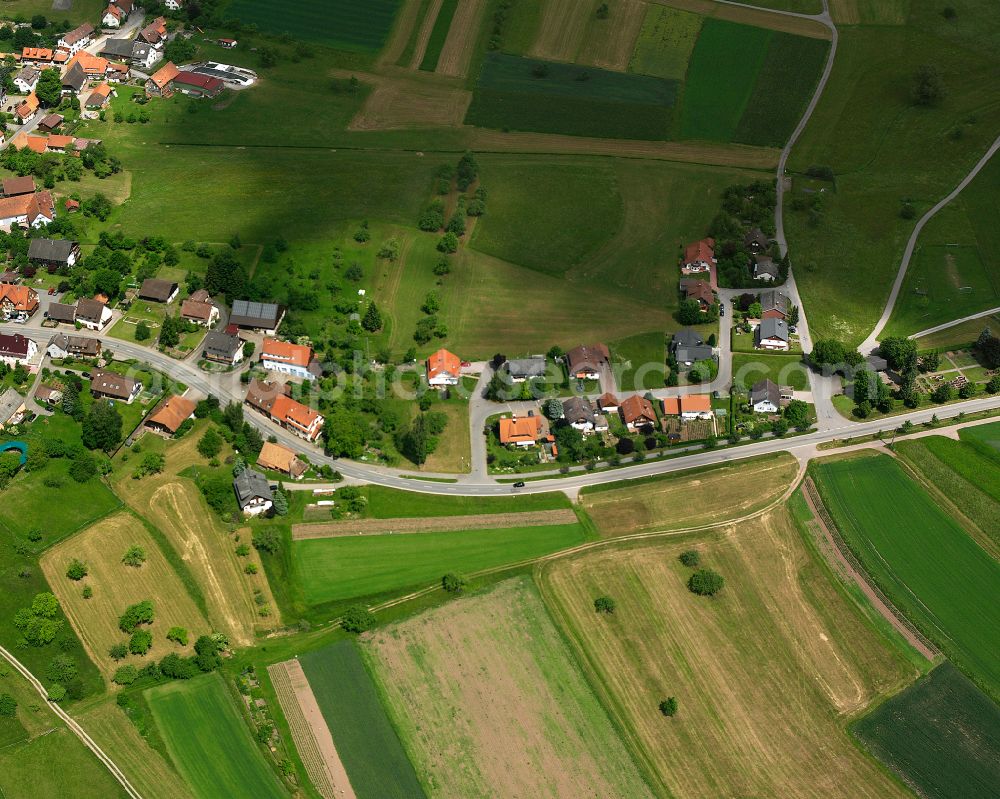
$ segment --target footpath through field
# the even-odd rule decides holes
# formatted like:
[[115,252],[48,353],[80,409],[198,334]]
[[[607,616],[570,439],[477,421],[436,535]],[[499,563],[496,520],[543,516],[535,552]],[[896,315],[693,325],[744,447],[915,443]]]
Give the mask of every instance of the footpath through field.
[[292,539],[299,540],[365,535],[404,534],[490,529],[499,529],[571,524],[578,520],[571,508],[542,511],[419,518],[393,518],[344,520],[318,523],[301,523],[292,526]]

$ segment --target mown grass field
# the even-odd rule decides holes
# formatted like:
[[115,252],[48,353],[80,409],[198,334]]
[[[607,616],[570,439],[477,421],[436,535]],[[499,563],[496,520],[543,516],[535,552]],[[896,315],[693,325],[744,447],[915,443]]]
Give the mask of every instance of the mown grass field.
[[704,18],[697,14],[667,6],[650,4],[647,8],[643,23],[629,67],[632,72],[679,80],[683,80],[686,74],[690,57],[699,35]]
[[738,382],[748,387],[760,380],[767,378],[780,385],[790,385],[796,390],[805,390],[808,385],[808,373],[800,355],[770,354],[756,352],[752,353],[733,353],[733,372],[734,382]]
[[935,642],[956,665],[993,696],[1000,696],[1000,662],[995,658],[1000,641],[1000,606],[994,601],[993,592],[1000,579],[1000,563],[990,557],[948,513],[938,505],[886,455],[816,463],[813,472],[822,497],[844,539],[879,588],[929,639]]
[[458,4],[458,0],[443,0],[437,14],[419,69],[433,72],[436,68],[443,48]]
[[853,725],[852,731],[868,750],[894,772],[920,796],[930,799],[961,799],[992,796],[1000,782],[1000,708],[949,663],[945,662],[917,683],[885,703]]
[[892,335],[908,335],[951,320],[1000,306],[1000,270],[996,265],[1000,259],[1000,233],[992,222],[995,218],[997,193],[1000,189],[1000,165],[992,160],[956,200],[936,215],[922,232],[887,330]]
[[[144,451],[163,451],[167,462],[163,472],[137,481],[130,477],[135,466],[118,459],[112,478],[113,486],[134,511],[144,517],[164,536],[170,547],[181,555],[193,582],[204,597],[208,620],[214,629],[228,633],[236,645],[251,645],[256,629],[269,629],[280,623],[279,614],[275,613],[267,580],[263,573],[248,576],[243,570],[246,561],[235,554],[236,543],[215,513],[211,511],[194,482],[178,473],[193,465],[206,466],[206,460],[197,451],[197,444],[206,426],[202,422],[180,440],[166,444],[159,436],[144,436],[141,442]],[[272,611],[268,618],[259,617],[254,599],[254,589],[261,590]],[[219,457],[225,457],[232,452],[226,447]]]
[[3,796],[12,799],[36,799],[40,797],[73,796],[82,799],[108,799],[113,796],[126,799],[128,795],[105,767],[67,728],[59,726],[50,732],[25,743],[0,749],[0,790]]
[[798,472],[797,460],[785,453],[652,478],[624,481],[582,489],[580,501],[602,535],[608,537],[655,530],[670,530],[718,523],[752,513],[773,503],[790,487]]
[[194,799],[194,795],[168,760],[150,745],[113,699],[109,697],[78,716],[78,721],[108,756],[112,758],[126,774],[131,782],[143,796],[152,799]]
[[679,135],[683,138],[729,141],[735,132],[752,94],[770,42],[774,34],[768,30],[715,19],[706,19],[692,53],[684,89],[684,96]]
[[1000,330],[1000,313],[997,313],[960,323],[916,339],[919,350],[928,350],[933,349],[942,350],[966,348],[974,344],[983,330],[987,327]]
[[430,795],[453,798],[495,795],[500,785],[504,795],[650,797],[650,792],[552,622],[528,578],[503,582],[484,593],[463,598],[375,633],[362,647],[386,699],[386,706],[413,757],[419,777]]
[[472,514],[526,512],[567,508],[571,506],[567,497],[560,492],[500,497],[439,496],[402,491],[372,484],[364,488],[368,499],[367,514],[374,518],[421,517],[468,515]]
[[[150,659],[158,660],[172,650],[186,656],[193,651],[166,639],[166,632],[175,625],[189,630],[192,645],[197,636],[213,632],[208,621],[188,592],[183,581],[139,518],[126,511],[105,518],[83,532],[47,551],[41,559],[41,566],[48,582],[96,665],[108,679],[119,665],[108,656],[108,647],[128,640],[128,636],[118,628],[118,620],[127,606],[149,599],[154,603],[155,619],[148,629],[153,635],[153,646],[145,658],[130,657],[128,661],[140,667]],[[147,559],[141,567],[134,568],[121,563],[124,552],[133,545],[142,547]],[[74,558],[87,564],[89,573],[83,580],[74,581],[65,576],[66,569]],[[94,590],[92,599],[83,599],[82,592],[84,585]]]
[[227,9],[228,14],[244,23],[255,23],[260,29],[275,34],[288,33],[301,40],[314,42],[339,49],[372,52],[379,50],[387,38],[400,2],[396,0],[368,0],[361,6],[351,0],[309,0],[289,6],[275,4],[266,0],[234,0]]
[[968,443],[981,453],[995,460],[1000,460],[1000,423],[994,422],[959,430],[959,436],[962,441]]
[[[873,698],[911,676],[913,672],[830,580],[824,565],[815,559],[784,508],[700,540],[604,549],[544,565],[540,578],[543,596],[643,767],[655,780],[653,787],[659,795],[696,796],[868,797],[881,799],[908,795],[850,743],[844,728],[847,717],[863,709]],[[678,562],[679,552],[697,548],[703,563],[725,576],[725,588],[713,599],[698,598],[685,587],[690,571]],[[594,614],[593,598],[604,595],[614,598],[617,607],[612,617]],[[678,715],[665,720],[657,705],[667,695],[678,698]]]
[[616,373],[616,380],[619,390],[626,391],[663,388],[668,369],[665,364],[666,352],[666,340],[664,332],[650,332],[636,335],[614,341],[609,344]]
[[309,653],[299,658],[355,793],[358,799],[421,799],[425,796],[417,777],[356,646],[351,641],[342,641]]
[[465,574],[533,558],[578,544],[584,540],[584,532],[579,524],[486,530],[373,536],[297,541],[292,544],[293,573],[307,603],[312,605],[360,597],[372,597],[425,586],[436,582],[447,572]]
[[973,444],[937,436],[931,436],[913,440],[896,442],[895,450],[904,457],[910,465],[950,498],[962,512],[1000,547],[1000,457],[993,457],[978,450]]
[[176,681],[149,689],[144,693],[154,719],[175,767],[198,799],[212,799],[237,796],[251,796],[263,799],[283,799],[288,795],[266,762],[246,723],[235,706],[235,700],[218,674],[209,674],[186,681]]
[[[837,176],[836,192],[827,192],[821,224],[811,227],[806,213],[786,212],[786,232],[813,338],[836,336],[856,345],[868,334],[880,314],[915,220],[903,220],[899,214],[903,199],[912,200],[918,217],[956,186],[992,142],[1000,125],[1000,90],[993,78],[1000,63],[1000,6],[965,0],[949,4],[957,11],[959,24],[950,24],[932,3],[897,4],[907,24],[843,27],[831,79],[788,167],[799,174],[813,164],[832,166]],[[948,88],[948,101],[930,108],[912,105],[910,90],[915,70],[922,64],[935,64]]]
[[505,130],[559,133],[583,136],[659,140],[670,138],[672,110],[677,94],[677,82],[654,77],[491,53],[484,63],[465,120],[466,124]]

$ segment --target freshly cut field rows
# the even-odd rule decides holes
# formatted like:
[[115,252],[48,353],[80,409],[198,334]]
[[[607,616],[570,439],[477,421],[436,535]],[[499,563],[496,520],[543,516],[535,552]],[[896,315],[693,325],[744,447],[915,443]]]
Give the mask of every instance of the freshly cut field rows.
[[[118,620],[125,608],[137,602],[152,600],[155,614],[154,623],[148,628],[153,635],[153,645],[148,657],[157,660],[169,652],[192,653],[190,647],[181,647],[166,639],[166,631],[174,625],[190,630],[192,644],[196,636],[212,632],[212,628],[192,599],[182,582],[140,520],[128,512],[121,512],[103,520],[46,552],[40,563],[47,580],[94,662],[106,677],[110,677],[118,666],[107,654],[109,646],[128,641],[128,636],[118,628]],[[121,563],[123,554],[132,545],[141,546],[147,555],[146,562],[138,569]],[[77,583],[66,577],[67,566],[75,558],[87,564],[89,575]],[[82,599],[83,585],[90,585],[95,595],[90,599]],[[141,666],[144,660],[130,658]]]
[[149,689],[145,693],[150,710],[175,766],[199,799],[231,799],[235,797],[253,797],[257,799],[286,799],[287,794],[265,761],[244,720],[236,708],[232,697],[218,674],[209,674],[186,681],[176,681]]
[[949,663],[945,662],[917,683],[853,725],[853,731],[869,751],[889,767],[920,796],[929,799],[967,799],[996,796],[1000,780],[1000,708]]
[[493,796],[554,797],[624,797],[640,799],[651,794],[557,632],[528,578],[504,582],[485,593],[463,598],[377,632],[364,646],[395,722],[414,757],[417,770],[432,796],[450,799]]
[[326,799],[355,799],[355,795],[313,693],[298,661],[293,660],[269,665],[267,670],[274,690],[290,730],[294,745],[314,787]]
[[458,2],[458,0],[443,0],[439,4],[435,4],[437,11],[430,34],[425,43],[423,56],[419,66],[420,70],[432,71],[436,69],[444,45],[449,32]]
[[580,502],[605,537],[656,530],[669,530],[711,524],[742,516],[772,504],[791,486],[798,472],[798,464],[792,456],[782,453],[774,457],[768,457],[641,481],[625,481],[610,489],[584,490]]
[[[814,560],[784,508],[699,541],[603,549],[545,564],[539,578],[544,599],[573,645],[640,760],[655,777],[658,795],[703,799],[760,796],[808,799],[884,799],[909,795],[852,745],[843,727],[845,718],[862,710],[878,695],[914,675],[829,579],[827,570]],[[726,581],[723,590],[713,599],[694,596],[685,585],[691,572],[678,562],[679,553],[694,548],[700,552],[702,564],[720,572]],[[614,598],[616,609],[610,617],[594,613],[594,598],[604,595]],[[678,714],[666,720],[657,706],[668,695],[678,698]]]
[[520,513],[492,514],[426,518],[364,519],[314,523],[295,524],[291,527],[293,540],[360,535],[438,532],[479,529],[501,529],[513,527],[525,527],[575,523],[577,518],[571,509]]
[[815,478],[824,502],[846,542],[883,593],[962,670],[994,697],[1000,697],[1000,604],[995,600],[1000,578],[1000,564],[990,556],[887,455],[816,463]]
[[532,0],[536,2],[545,2],[540,28],[534,44],[529,53],[539,58],[570,62],[575,60],[583,40],[589,19],[596,11],[596,0]]
[[352,641],[340,641],[334,644],[301,656],[300,662],[349,777],[351,785],[359,799],[422,799],[425,795],[368,673],[357,648]]
[[455,11],[446,40],[437,61],[436,72],[442,75],[464,77],[468,74],[469,67],[482,23],[487,4],[486,0],[462,0]]

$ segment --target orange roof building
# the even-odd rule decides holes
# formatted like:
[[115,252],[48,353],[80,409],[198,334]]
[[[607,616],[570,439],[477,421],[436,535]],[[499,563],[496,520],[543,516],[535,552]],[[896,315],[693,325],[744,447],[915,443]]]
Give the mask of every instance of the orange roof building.
[[19,151],[27,148],[39,154],[46,152],[46,141],[45,137],[37,136],[21,132],[11,140],[11,144],[15,149]]
[[502,444],[514,444],[518,446],[533,446],[542,435],[542,425],[540,417],[534,416],[524,416],[526,417],[501,418],[499,422],[499,437]]
[[102,57],[93,55],[84,50],[80,50],[67,65],[71,68],[75,63],[79,63],[86,75],[91,78],[98,77],[104,77],[108,69],[110,62],[106,59]]
[[90,108],[102,108],[107,104],[113,89],[108,83],[103,83],[94,89],[85,101],[85,107]]
[[623,419],[628,427],[633,429],[647,424],[655,424],[657,420],[654,408],[648,399],[639,395],[632,395],[621,402],[620,411]]
[[168,61],[148,79],[145,85],[147,94],[155,96],[161,96],[168,97],[173,93],[169,85],[181,72],[172,61]]
[[52,135],[43,140],[48,151],[54,151],[63,152],[68,147],[74,143],[75,139],[73,136],[61,135]]
[[41,191],[36,193],[0,198],[0,228],[10,228],[13,224],[35,227],[53,221],[55,217],[55,210],[51,193],[47,191]]
[[428,385],[437,386],[457,385],[461,376],[461,360],[457,356],[443,348],[430,355],[426,363],[426,373]]
[[309,367],[313,360],[313,350],[308,346],[295,344],[265,337],[263,341],[260,359],[261,364],[265,369],[308,379],[313,380],[315,376]]
[[171,435],[175,434],[183,422],[194,414],[196,403],[189,399],[180,396],[172,395],[146,420],[146,426],[154,430],[166,433]]
[[281,472],[289,475],[295,479],[300,478],[307,469],[306,464],[301,461],[292,450],[278,444],[270,442],[265,442],[257,458],[257,464],[258,468]]
[[662,400],[664,415],[679,416],[683,418],[702,418],[712,414],[711,397],[706,394],[686,394],[678,397],[669,397]]
[[33,91],[16,107],[14,112],[22,122],[31,118],[38,111],[39,105],[39,100]]
[[275,398],[271,406],[270,412],[272,420],[299,436],[309,441],[314,441],[319,437],[325,419],[313,409],[285,395],[281,394]]
[[683,269],[689,272],[698,271],[708,271],[716,261],[714,252],[715,240],[709,237],[688,245],[685,249],[683,261]]

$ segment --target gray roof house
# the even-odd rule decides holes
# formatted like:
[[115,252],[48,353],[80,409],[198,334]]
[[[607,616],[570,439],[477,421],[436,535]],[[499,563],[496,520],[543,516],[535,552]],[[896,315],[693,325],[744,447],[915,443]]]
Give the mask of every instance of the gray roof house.
[[586,398],[573,396],[563,402],[563,415],[567,422],[572,426],[578,429],[593,429],[596,422],[595,414],[590,402]]
[[138,292],[138,297],[141,299],[154,301],[158,302],[169,303],[176,297],[179,287],[176,282],[155,278],[149,278],[144,280]]
[[545,376],[546,370],[546,358],[539,356],[530,358],[507,360],[501,368],[510,375],[511,379],[515,381],[521,381]]
[[767,349],[789,349],[789,336],[787,324],[784,320],[775,318],[766,318],[761,320],[755,332],[755,347]]
[[264,474],[250,468],[246,468],[233,479],[233,488],[240,507],[243,512],[252,515],[257,515],[270,509],[273,503],[273,495],[267,479]]
[[64,93],[79,93],[87,83],[87,76],[81,63],[77,60],[73,65],[62,77],[62,89]]
[[263,303],[244,300],[235,300],[233,304],[229,322],[239,327],[269,331],[275,331],[280,324],[284,314],[284,308],[274,303]]
[[48,305],[46,312],[47,318],[54,321],[64,323],[71,324],[75,323],[77,310],[75,305],[53,302]]
[[713,358],[713,348],[705,343],[700,334],[691,328],[684,328],[673,335],[671,346],[675,359],[680,363],[689,365],[699,361]]
[[234,365],[242,359],[244,342],[236,335],[232,335],[222,331],[210,331],[204,339],[203,350],[205,357],[210,360]]
[[28,257],[30,261],[37,262],[49,266],[70,266],[74,264],[80,252],[79,246],[77,242],[70,240],[42,238],[30,240],[28,251]]
[[761,256],[757,258],[753,268],[753,278],[769,281],[779,280],[780,276],[780,271],[778,265],[768,256]]
[[102,56],[116,60],[128,59],[132,58],[134,41],[127,38],[109,38],[104,43],[100,52]]
[[780,315],[780,317],[786,319],[788,315],[790,307],[790,302],[788,297],[783,293],[777,290],[771,290],[761,291],[760,298],[760,302],[762,311],[762,315]]
[[780,409],[781,399],[781,394],[779,386],[769,379],[765,379],[753,384],[749,393],[749,403],[756,413],[776,413]]
[[16,391],[12,388],[8,388],[0,397],[0,429],[9,424],[18,424],[23,418],[25,411],[25,407],[24,398]]

